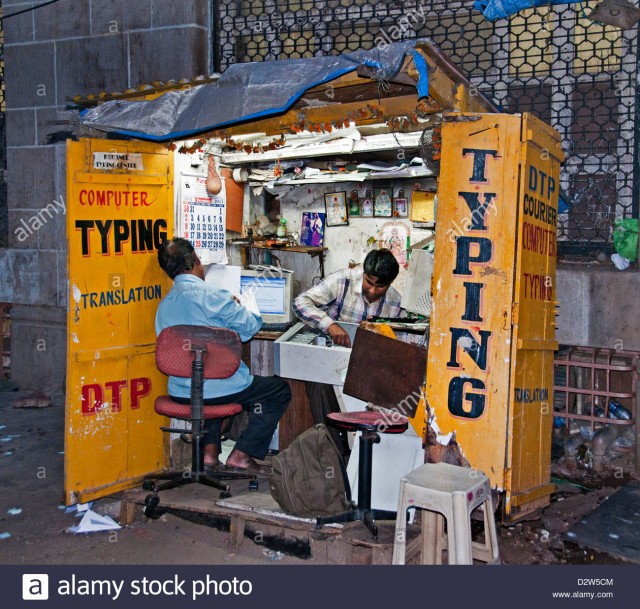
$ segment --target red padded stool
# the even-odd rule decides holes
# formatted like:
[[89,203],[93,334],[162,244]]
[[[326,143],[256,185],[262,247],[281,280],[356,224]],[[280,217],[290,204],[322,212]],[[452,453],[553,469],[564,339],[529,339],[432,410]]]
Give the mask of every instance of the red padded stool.
[[[220,471],[205,474],[203,462],[202,423],[208,419],[220,419],[236,415],[242,411],[241,404],[203,405],[204,379],[223,379],[232,376],[239,368],[242,351],[242,343],[237,333],[225,328],[183,325],[165,328],[158,337],[156,347],[156,365],[161,372],[170,376],[190,378],[191,384],[190,404],[183,404],[175,401],[168,395],[159,396],[154,402],[154,409],[158,414],[177,419],[190,420],[191,430],[161,427],[164,432],[185,433],[192,435],[192,456],[191,471],[163,472],[145,477],[143,488],[154,492],[145,498],[146,514],[151,517],[159,503],[158,492],[192,483],[203,484],[220,490],[222,497],[230,497],[230,487],[219,480],[237,479],[241,478],[255,480],[256,475],[250,474]],[[160,485],[156,480],[165,480]]]
[[316,523],[318,529],[324,524],[348,522],[359,520],[363,522],[375,538],[378,534],[378,529],[373,519],[388,520],[396,520],[396,512],[371,509],[372,463],[373,444],[381,442],[379,433],[403,433],[408,428],[408,419],[396,413],[385,415],[378,412],[367,411],[351,412],[328,413],[327,418],[327,424],[346,431],[360,431],[358,487],[358,505],[350,510],[329,516],[318,517]]

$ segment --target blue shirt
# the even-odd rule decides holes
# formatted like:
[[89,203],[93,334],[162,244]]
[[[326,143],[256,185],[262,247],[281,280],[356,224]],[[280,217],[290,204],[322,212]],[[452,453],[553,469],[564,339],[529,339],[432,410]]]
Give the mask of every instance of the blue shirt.
[[[223,327],[236,331],[244,343],[257,333],[262,323],[261,317],[250,312],[235,301],[229,291],[213,287],[195,275],[181,274],[175,278],[172,288],[159,304],[155,320],[155,327],[157,336],[164,328],[182,324]],[[204,390],[204,398],[213,398],[233,394],[244,390],[254,381],[247,366],[242,361],[239,368],[234,375],[226,379],[205,379]],[[190,398],[190,379],[170,376],[168,383],[168,391],[170,395],[183,398]]]

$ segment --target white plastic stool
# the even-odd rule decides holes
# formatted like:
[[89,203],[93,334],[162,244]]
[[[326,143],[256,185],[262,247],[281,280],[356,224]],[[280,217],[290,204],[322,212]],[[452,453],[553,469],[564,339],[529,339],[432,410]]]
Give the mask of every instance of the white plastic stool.
[[[493,512],[489,479],[482,473],[476,470],[442,463],[424,465],[403,477],[400,482],[400,489],[392,564],[403,564],[417,552],[421,552],[421,564],[442,564],[442,551],[447,548],[449,564],[473,564],[473,559],[490,564],[500,564],[496,527]],[[421,535],[409,544],[406,543],[406,510],[413,507],[423,509]],[[484,528],[484,543],[471,541],[471,514],[478,506],[483,510]],[[445,521],[447,526],[446,534],[444,529]]]

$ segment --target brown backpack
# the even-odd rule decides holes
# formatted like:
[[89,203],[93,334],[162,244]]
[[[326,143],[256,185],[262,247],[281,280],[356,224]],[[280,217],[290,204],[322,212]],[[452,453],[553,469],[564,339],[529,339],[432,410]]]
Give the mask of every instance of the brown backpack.
[[301,517],[312,518],[334,514],[351,508],[351,493],[344,462],[329,432],[324,424],[318,424],[304,432],[293,441],[290,446],[273,457],[271,462],[272,470],[269,479],[272,496],[286,513]]

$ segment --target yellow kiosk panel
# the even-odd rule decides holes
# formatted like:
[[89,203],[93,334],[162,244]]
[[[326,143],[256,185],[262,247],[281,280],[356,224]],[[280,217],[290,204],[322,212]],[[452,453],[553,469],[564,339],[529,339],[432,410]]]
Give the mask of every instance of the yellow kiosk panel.
[[166,390],[166,377],[157,371],[154,355],[155,343],[154,319],[158,302],[168,290],[170,282],[157,264],[157,247],[173,230],[173,183],[172,154],[165,148],[141,142],[122,142],[89,139],[67,144],[67,231],[69,291],[66,410],[65,415],[65,499],[67,503],[85,502],[134,485],[147,473],[161,469],[164,464],[164,443],[160,427],[162,420],[153,410],[154,398]]
[[551,422],[547,407],[551,396],[555,342],[553,336],[556,222],[561,152],[557,133],[530,115],[447,115],[443,129],[443,142],[436,224],[435,262],[426,396],[442,435],[452,432],[471,466],[488,474],[494,488],[506,491],[506,513],[510,512],[516,498],[521,505],[548,496]]

